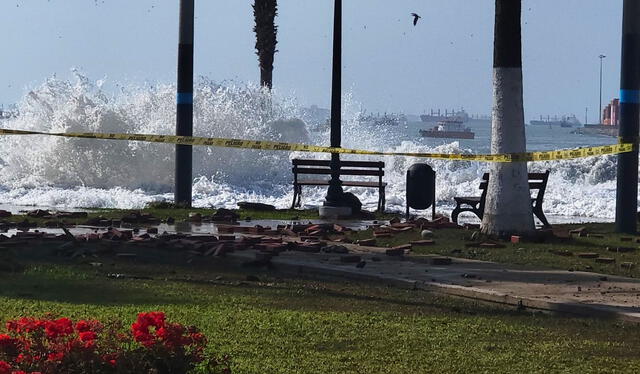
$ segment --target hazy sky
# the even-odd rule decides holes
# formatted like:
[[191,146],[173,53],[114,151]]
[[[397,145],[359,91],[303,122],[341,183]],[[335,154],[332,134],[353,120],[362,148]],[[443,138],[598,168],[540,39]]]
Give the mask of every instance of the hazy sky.
[[[490,113],[494,0],[344,0],[344,89],[352,92],[354,98],[370,111],[400,111],[419,114],[430,108],[464,107],[471,113]],[[30,88],[52,75],[68,78],[71,67],[78,67],[94,81],[106,77],[110,83],[175,82],[179,0],[3,0],[0,4],[0,24],[4,30],[3,57],[0,61],[0,102],[15,102]],[[523,0],[525,104],[527,118],[550,114],[576,114],[582,122],[586,106],[591,120],[595,122],[598,104],[599,54],[605,54],[603,103],[618,95],[619,82],[621,12],[622,0]],[[333,0],[279,0],[279,51],[275,60],[274,87],[281,92],[297,97],[300,103],[328,106],[330,95],[331,47]],[[205,75],[217,81],[257,82],[259,73],[255,54],[251,0],[196,0],[196,75]],[[416,27],[412,26],[410,12],[420,13],[423,17]]]

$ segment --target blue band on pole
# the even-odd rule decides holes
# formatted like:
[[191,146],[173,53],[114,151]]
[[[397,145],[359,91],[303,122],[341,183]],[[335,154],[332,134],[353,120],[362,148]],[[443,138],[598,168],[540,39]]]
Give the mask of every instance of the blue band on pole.
[[191,93],[177,93],[177,104],[193,104],[193,94]]
[[623,103],[639,104],[640,102],[640,91],[638,90],[631,90],[621,89],[620,92],[620,102]]

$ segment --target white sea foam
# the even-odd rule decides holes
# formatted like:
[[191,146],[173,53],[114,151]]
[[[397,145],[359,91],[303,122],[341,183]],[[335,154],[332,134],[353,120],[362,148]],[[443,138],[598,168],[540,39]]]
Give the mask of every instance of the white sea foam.
[[[0,138],[0,201],[5,204],[68,207],[140,208],[150,201],[172,198],[173,174],[173,146],[138,142],[104,141],[33,136],[9,136]],[[175,86],[167,85],[123,87],[115,94],[103,90],[103,81],[94,82],[78,72],[74,81],[51,78],[25,95],[18,105],[20,115],[2,123],[7,128],[62,132],[67,131],[172,134],[175,126]],[[265,92],[258,87],[229,84],[222,85],[202,78],[196,84],[194,134],[201,136],[225,137],[271,140],[328,145],[328,132],[310,132],[304,123],[296,119],[303,115],[295,99]],[[328,158],[328,155],[194,147],[194,206],[234,207],[238,201],[258,201],[286,208],[292,200],[290,159],[296,157]],[[545,211],[549,214],[609,218],[614,217],[615,195],[615,157],[607,156],[569,161],[534,163],[531,169],[540,170],[551,169],[551,175],[545,199]],[[474,162],[453,162],[405,157],[384,157],[388,210],[404,210],[405,172],[415,162],[427,162],[437,170],[437,198],[439,206],[450,210],[453,196],[477,195],[480,179],[486,168],[485,164]],[[434,147],[423,145],[390,128],[372,128],[357,121],[360,111],[359,104],[348,95],[344,99],[343,147],[404,152],[472,152],[455,142]],[[303,192],[304,207],[319,206],[327,191],[318,188],[306,188]],[[377,190],[352,189],[364,203],[365,208],[373,210],[377,203]],[[361,156],[345,156],[345,158],[367,159]]]

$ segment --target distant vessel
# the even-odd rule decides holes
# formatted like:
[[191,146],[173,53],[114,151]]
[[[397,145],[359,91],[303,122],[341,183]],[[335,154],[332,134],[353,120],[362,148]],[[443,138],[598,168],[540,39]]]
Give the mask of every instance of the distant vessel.
[[539,126],[544,125],[542,126],[547,126],[551,127],[558,126],[568,128],[575,127],[579,127],[583,124],[573,115],[570,116],[564,116],[560,118],[556,116],[552,118],[549,115],[545,120],[541,115],[540,120],[531,120],[529,125]]
[[394,113],[390,114],[384,113],[384,115],[377,114],[377,115],[362,113],[358,118],[359,122],[371,125],[378,126],[397,126],[401,125],[406,126],[408,121],[405,115],[401,114],[396,114]]
[[424,137],[441,138],[466,139],[475,139],[475,133],[471,131],[471,129],[463,125],[463,122],[458,120],[448,120],[446,121],[440,121],[436,126],[431,129],[427,130],[420,130],[420,134]]
[[437,111],[431,110],[429,114],[424,114],[420,116],[422,122],[433,123],[437,123],[445,121],[458,121],[464,123],[468,121],[470,117],[467,112],[463,108],[459,111],[451,110],[452,111],[445,110],[443,115],[439,109]]

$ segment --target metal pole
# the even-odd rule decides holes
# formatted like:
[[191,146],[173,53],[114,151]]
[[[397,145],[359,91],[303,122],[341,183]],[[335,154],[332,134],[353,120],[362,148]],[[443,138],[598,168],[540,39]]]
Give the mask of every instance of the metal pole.
[[599,124],[602,125],[603,123],[602,96],[602,84],[603,64],[603,60],[606,56],[601,54],[600,56],[599,54],[600,64],[600,80],[599,101]]
[[634,142],[633,152],[618,154],[617,177],[616,212],[616,231],[621,233],[634,234],[638,231],[636,222],[637,208],[638,178],[638,140],[640,120],[640,22],[640,2],[636,0],[624,0],[623,7],[621,85],[620,98],[620,125],[619,134],[621,142]]
[[[180,15],[178,61],[177,82],[177,101],[176,136],[193,136],[193,58],[194,52],[193,48],[194,32],[194,0],[180,0]],[[175,203],[191,206],[192,200],[192,145],[176,145],[175,152],[175,184],[174,197]]]
[[[335,0],[334,17],[333,52],[332,83],[331,114],[331,131],[330,135],[331,147],[337,148],[341,147],[341,89],[342,41],[342,0]],[[331,177],[325,203],[326,206],[342,206],[343,194],[342,183],[340,180],[340,161],[338,153],[332,153],[331,158]]]
[[585,110],[585,120],[584,124],[587,124],[588,122],[588,107],[586,107]]

